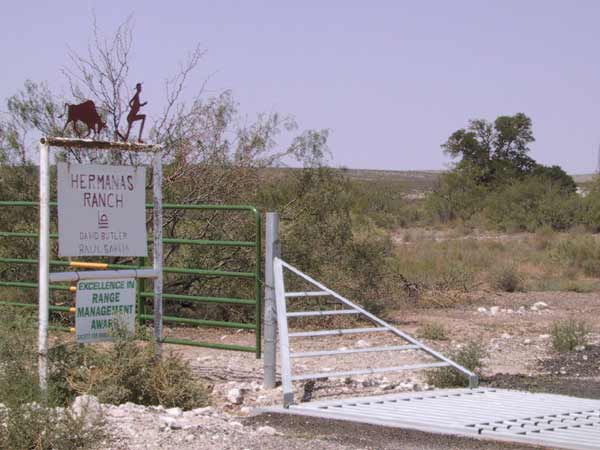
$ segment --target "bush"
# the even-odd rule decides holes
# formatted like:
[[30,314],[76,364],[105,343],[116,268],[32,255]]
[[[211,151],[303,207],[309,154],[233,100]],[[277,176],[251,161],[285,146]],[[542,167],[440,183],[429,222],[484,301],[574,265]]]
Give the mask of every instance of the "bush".
[[600,276],[600,243],[593,236],[577,235],[574,237],[558,241],[555,245],[548,250],[550,257],[566,267],[575,267],[584,271],[586,275],[594,277]]
[[543,227],[549,227],[555,230],[566,230],[574,224],[579,200],[575,194],[564,191],[557,185],[544,178],[530,177],[520,181],[516,181],[507,185],[503,188],[493,192],[486,201],[486,214],[490,221],[502,230],[509,231],[534,231]]
[[103,421],[101,417],[94,417],[91,421],[87,414],[75,415],[66,409],[48,407],[35,403],[27,403],[17,407],[8,408],[0,413],[0,420],[6,425],[0,432],[0,450],[76,450],[97,449],[107,437],[102,429]]
[[168,407],[176,406],[186,409],[207,405],[207,393],[205,387],[195,380],[189,364],[173,353],[164,354],[158,362],[155,357],[156,345],[152,339],[142,343],[138,340],[147,338],[142,332],[136,339],[126,334],[117,333],[114,343],[104,350],[89,346],[83,349],[85,364],[68,369],[67,381],[72,390],[79,394],[88,394],[96,396],[103,403],[119,404],[129,402],[145,405],[162,405]]
[[446,329],[443,325],[437,322],[430,322],[423,325],[419,331],[419,335],[423,338],[431,340],[445,340],[448,338]]
[[[487,357],[487,353],[483,346],[478,342],[472,341],[458,349],[449,353],[448,357],[456,363],[477,374],[480,374],[483,364],[482,360]],[[450,367],[442,367],[442,368],[431,370],[426,372],[426,378],[428,383],[436,387],[440,388],[461,387],[468,386],[468,379],[462,374]]]
[[3,309],[3,319],[0,323],[0,401],[4,406],[0,411],[0,421],[6,425],[0,428],[0,449],[7,450],[70,450],[95,448],[105,436],[101,426],[102,418],[97,416],[91,418],[84,413],[78,416],[73,415],[69,410],[61,407],[67,405],[67,397],[60,387],[56,385],[56,373],[53,368],[55,361],[51,360],[48,396],[43,396],[38,387],[36,340],[35,322],[31,315],[23,314],[23,310]]
[[584,321],[572,319],[568,319],[568,320],[556,322],[553,324],[551,329],[552,343],[554,349],[559,352],[571,351],[580,346],[585,346],[587,343],[588,336],[591,330],[588,324]]
[[506,292],[515,292],[523,290],[523,286],[522,277],[514,266],[505,266],[492,273],[490,282],[492,287],[498,290]]

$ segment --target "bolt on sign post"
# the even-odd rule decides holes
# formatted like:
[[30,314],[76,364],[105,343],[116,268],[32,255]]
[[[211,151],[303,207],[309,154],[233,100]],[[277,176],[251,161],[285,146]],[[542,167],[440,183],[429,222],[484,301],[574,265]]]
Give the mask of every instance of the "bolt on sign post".
[[[40,145],[40,201],[39,262],[39,325],[38,344],[39,382],[42,390],[47,391],[49,295],[50,282],[77,282],[76,307],[76,330],[78,342],[85,343],[109,340],[115,320],[124,329],[133,330],[135,322],[136,279],[151,278],[154,282],[154,332],[159,353],[162,340],[163,259],[162,240],[162,145],[48,137],[42,139]],[[49,153],[50,147],[121,151],[152,152],[153,183],[153,269],[98,270],[50,273],[50,200]],[[148,256],[145,218],[145,167],[85,165],[60,163],[57,168],[58,184],[59,256]],[[72,262],[71,267],[103,268],[105,264]]]

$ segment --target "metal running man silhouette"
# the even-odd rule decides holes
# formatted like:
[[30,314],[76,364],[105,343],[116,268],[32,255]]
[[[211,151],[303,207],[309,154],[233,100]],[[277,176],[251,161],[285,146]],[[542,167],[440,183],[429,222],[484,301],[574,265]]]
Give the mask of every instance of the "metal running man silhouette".
[[140,103],[140,94],[142,90],[142,83],[136,83],[136,93],[129,102],[130,110],[127,117],[128,127],[127,131],[124,138],[119,134],[123,139],[125,141],[127,141],[133,124],[135,122],[141,120],[141,124],[138,138],[138,142],[142,142],[141,138],[143,130],[145,124],[146,114],[138,114],[141,108],[147,104],[147,102]]

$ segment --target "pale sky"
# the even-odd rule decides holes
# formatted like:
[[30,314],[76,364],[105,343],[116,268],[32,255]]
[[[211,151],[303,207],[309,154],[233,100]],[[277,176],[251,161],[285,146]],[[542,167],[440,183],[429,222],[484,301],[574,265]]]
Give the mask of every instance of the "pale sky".
[[132,79],[144,81],[144,99],[149,101],[148,114],[159,109],[163,79],[176,72],[177,64],[198,41],[207,52],[192,81],[191,90],[210,75],[208,89],[214,93],[230,88],[248,118],[261,111],[294,114],[301,128],[331,129],[330,142],[334,165],[358,168],[401,170],[420,169],[443,169],[449,162],[439,147],[447,137],[473,117],[493,120],[496,116],[523,112],[532,118],[536,140],[531,156],[543,164],[559,164],[572,174],[595,171],[600,137],[599,44],[600,2],[596,1],[357,1],[130,1],[116,0],[38,1],[3,1],[0,17],[0,54],[2,58],[0,93],[1,101],[21,88],[24,80],[45,81],[55,90],[67,92],[60,68],[68,64],[67,47],[83,52],[88,42],[93,9],[103,30],[110,32],[132,12],[136,20]]

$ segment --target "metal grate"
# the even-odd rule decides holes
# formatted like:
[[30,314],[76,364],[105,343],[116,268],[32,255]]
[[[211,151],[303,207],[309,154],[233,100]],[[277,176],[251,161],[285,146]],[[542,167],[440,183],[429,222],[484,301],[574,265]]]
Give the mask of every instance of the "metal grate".
[[538,445],[577,450],[600,450],[600,400],[595,400],[548,394],[539,394],[497,389],[454,389],[447,390],[325,401],[292,405],[289,409],[275,408],[269,411],[357,422],[394,427],[415,429],[428,432]]

